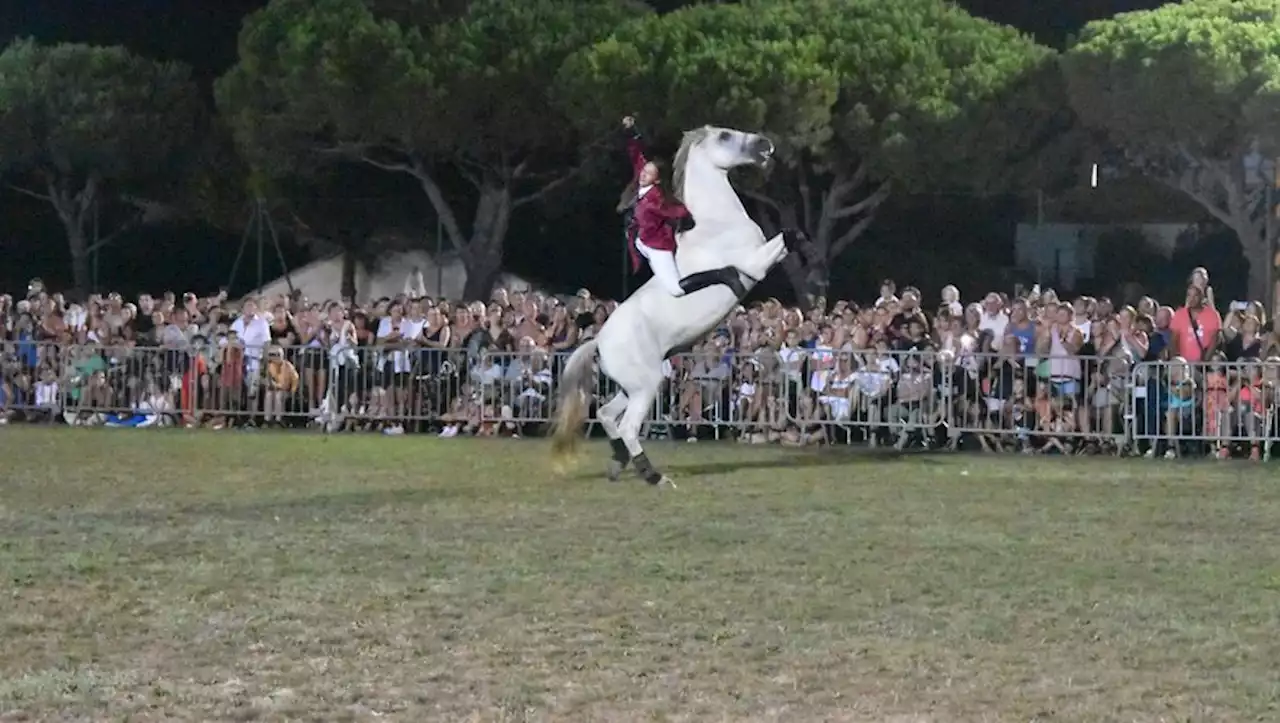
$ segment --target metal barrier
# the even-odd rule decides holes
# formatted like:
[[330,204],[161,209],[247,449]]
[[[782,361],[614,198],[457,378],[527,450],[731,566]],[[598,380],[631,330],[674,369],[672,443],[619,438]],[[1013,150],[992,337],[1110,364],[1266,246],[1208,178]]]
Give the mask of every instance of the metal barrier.
[[1277,413],[1277,390],[1280,385],[1280,359],[1274,359],[1230,363],[1218,361],[1191,364],[1179,361],[1140,364],[1134,369],[1133,390],[1129,414],[1134,421],[1133,439],[1136,447],[1147,456],[1170,456],[1202,455],[1226,457],[1245,450],[1251,458],[1270,458],[1272,444],[1280,437]]
[[[787,350],[740,354],[709,345],[667,361],[664,383],[645,428],[646,436],[735,438],[741,442],[790,444],[855,443],[1037,452],[1267,457],[1278,435],[1277,388],[1280,384],[1280,359],[1234,363],[1130,363],[1126,358],[935,352]],[[74,425],[227,427],[257,425],[321,428],[330,431],[430,432],[441,435],[540,435],[553,416],[557,381],[569,354],[540,351],[490,352],[415,347],[313,346],[261,349],[227,345],[185,349],[118,346],[67,346],[8,342],[0,345],[0,421],[62,422]],[[602,405],[618,392],[610,380],[599,377],[593,401]]]

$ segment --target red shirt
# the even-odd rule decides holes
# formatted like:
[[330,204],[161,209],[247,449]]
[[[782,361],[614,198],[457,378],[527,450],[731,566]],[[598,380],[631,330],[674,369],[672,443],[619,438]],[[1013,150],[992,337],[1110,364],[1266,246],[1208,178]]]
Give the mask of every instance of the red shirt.
[[1195,328],[1193,329],[1190,312],[1186,306],[1180,308],[1173,314],[1170,325],[1176,345],[1174,352],[1189,362],[1199,362],[1204,360],[1204,351],[1211,349],[1215,345],[1217,334],[1222,330],[1222,319],[1216,309],[1206,305],[1195,312]]
[[[690,214],[683,204],[667,200],[661,186],[653,185],[637,202],[632,226],[628,237],[633,269],[639,270],[641,256],[635,247],[637,237],[648,247],[653,249],[674,252],[677,246],[674,230],[668,222],[673,219],[686,217]],[[627,149],[637,179],[647,162],[641,142],[634,138],[628,140]]]

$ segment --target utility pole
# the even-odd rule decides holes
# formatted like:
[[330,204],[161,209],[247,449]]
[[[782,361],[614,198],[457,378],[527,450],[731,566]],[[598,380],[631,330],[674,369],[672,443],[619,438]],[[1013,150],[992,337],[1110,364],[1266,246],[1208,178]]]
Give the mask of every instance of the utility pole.
[[434,261],[436,266],[436,297],[441,298],[445,296],[443,289],[444,270],[443,265],[443,230],[442,219],[437,212],[435,255]]
[[1264,261],[1267,266],[1267,306],[1273,319],[1279,310],[1277,305],[1280,301],[1280,292],[1277,288],[1276,269],[1277,262],[1280,262],[1280,254],[1277,254],[1274,231],[1277,208],[1274,202],[1274,190],[1280,186],[1280,158],[1272,158],[1272,177],[1266,186],[1265,193],[1266,214],[1264,221],[1264,234],[1266,253]]

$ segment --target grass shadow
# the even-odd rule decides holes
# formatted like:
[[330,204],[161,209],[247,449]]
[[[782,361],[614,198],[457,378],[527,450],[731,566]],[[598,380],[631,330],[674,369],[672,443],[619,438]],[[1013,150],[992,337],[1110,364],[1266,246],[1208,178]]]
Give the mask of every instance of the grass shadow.
[[[777,454],[763,459],[746,459],[710,462],[679,463],[663,464],[660,459],[655,462],[660,470],[682,476],[704,476],[727,475],[731,473],[780,469],[837,467],[864,464],[877,464],[909,458],[916,462],[932,465],[942,463],[938,457],[925,450],[911,451],[901,451],[891,448],[878,448],[835,446],[812,450],[791,450],[779,449]],[[580,472],[572,477],[579,480],[592,479],[602,476],[600,471],[588,469]],[[607,456],[600,456],[602,470]]]

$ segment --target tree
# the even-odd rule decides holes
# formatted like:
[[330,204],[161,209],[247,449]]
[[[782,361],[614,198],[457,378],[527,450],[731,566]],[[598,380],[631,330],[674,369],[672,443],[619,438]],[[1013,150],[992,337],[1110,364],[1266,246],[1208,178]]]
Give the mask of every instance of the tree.
[[1267,280],[1276,236],[1266,238],[1266,188],[1274,182],[1267,159],[1280,155],[1280,49],[1275,28],[1280,20],[1280,0],[1190,0],[1090,23],[1062,58],[1072,104],[1085,123],[1102,131],[1123,151],[1126,166],[1183,192],[1237,234],[1249,263],[1248,288],[1251,298],[1268,298]]
[[90,285],[89,229],[95,212],[113,202],[125,202],[133,213],[118,232],[160,217],[162,207],[144,195],[177,175],[196,135],[202,113],[198,92],[185,65],[147,61],[119,47],[99,47],[75,44],[41,45],[31,40],[17,40],[0,53],[0,170],[12,190],[51,204],[64,228],[70,252],[75,287],[86,291]]
[[[468,3],[403,0],[276,0],[247,19],[239,39],[240,62],[216,84],[216,98],[250,164],[268,177],[284,177],[336,161],[355,161],[412,178],[424,193],[467,271],[465,295],[485,299],[501,270],[504,242],[514,211],[540,200],[576,176],[562,160],[577,149],[568,122],[550,106],[546,87],[568,55],[605,37],[638,9],[624,0],[472,0]],[[469,188],[470,219],[460,213],[460,199],[449,197],[449,183],[456,179]]]
[[661,134],[709,123],[765,130],[778,144],[780,164],[762,187],[744,191],[760,204],[763,226],[804,228],[812,242],[792,280],[800,298],[825,295],[831,262],[865,231],[895,186],[910,190],[1005,190],[1026,174],[1011,172],[1011,165],[1032,166],[1073,127],[1070,114],[1047,86],[1029,79],[1053,80],[1053,54],[1013,30],[976,19],[940,0],[910,0],[888,3],[871,0],[760,0],[733,5],[696,6],[630,23],[606,40],[571,57],[557,78],[557,100],[585,126],[616,122],[619,115],[636,109]]
[[275,182],[265,191],[271,200],[267,205],[269,211],[299,243],[309,248],[318,256],[342,254],[341,294],[349,299],[357,297],[356,273],[357,267],[375,268],[385,253],[410,249],[403,239],[420,235],[406,229],[420,228],[422,220],[413,205],[404,203],[403,199],[364,193],[352,189],[367,188],[360,180],[372,183],[368,176],[374,170],[368,166],[350,168],[339,165],[330,165],[305,178],[298,176]]

